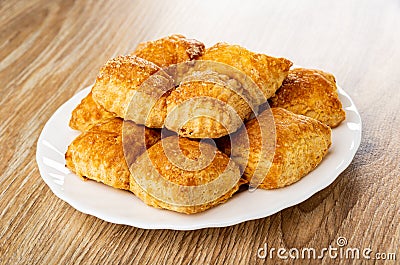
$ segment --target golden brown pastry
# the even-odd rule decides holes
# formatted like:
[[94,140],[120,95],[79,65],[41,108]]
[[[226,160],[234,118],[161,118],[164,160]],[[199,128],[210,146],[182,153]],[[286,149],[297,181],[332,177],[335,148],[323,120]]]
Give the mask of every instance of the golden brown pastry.
[[194,138],[217,138],[227,134],[235,132],[239,127],[243,125],[243,121],[248,119],[253,112],[257,113],[258,106],[263,103],[264,96],[259,88],[247,75],[233,67],[225,64],[208,61],[195,61],[186,67],[181,73],[179,85],[167,98],[167,118],[164,125],[171,130],[177,132],[180,136]]
[[[147,153],[142,154],[131,167],[130,189],[133,193],[147,204],[151,206],[188,214],[198,213],[217,205],[225,202],[237,191],[239,187],[244,181],[240,179],[239,167],[224,154],[205,142],[200,142],[184,138],[179,138],[175,136],[164,138],[164,139],[148,149]],[[214,156],[205,155],[210,153]]]
[[95,102],[92,97],[92,93],[90,92],[73,111],[69,124],[69,126],[73,129],[81,131],[86,131],[96,124],[103,122],[115,116],[115,114],[109,112]]
[[94,101],[106,109],[107,111],[115,113],[119,117],[131,120],[138,124],[142,124],[152,128],[162,128],[166,114],[166,98],[169,94],[168,90],[173,88],[173,83],[166,74],[162,72],[160,68],[154,64],[137,56],[119,56],[119,57],[109,60],[101,70],[97,77],[95,84],[92,90],[92,94]]
[[[176,34],[154,41],[152,41],[139,44],[136,50],[131,55],[136,55],[161,67],[164,67],[190,60],[196,59],[198,57],[202,54],[205,48],[203,43],[193,39],[188,39],[181,35]],[[70,127],[77,130],[86,131],[95,124],[99,123],[116,115],[106,110],[94,101],[90,92],[90,94],[86,97],[82,101],[73,112],[70,122]]]
[[167,99],[167,111],[168,115],[165,124],[166,128],[176,132],[181,136],[192,138],[217,138],[236,131],[243,123],[242,121],[248,118],[252,112],[252,110],[244,99],[234,91],[220,84],[216,83],[201,81],[183,82],[177,89],[173,91]]
[[[115,188],[129,190],[129,170],[124,155],[123,146],[125,146],[128,155],[127,159],[133,162],[144,150],[157,142],[160,138],[160,133],[154,130],[145,128],[137,125],[132,122],[124,122],[118,118],[113,118],[103,123],[94,125],[90,130],[79,135],[69,146],[65,155],[66,165],[72,172],[84,179],[89,179],[104,183]],[[141,142],[144,133],[146,147],[144,147]],[[122,130],[124,128],[124,141],[123,143]]]
[[[282,108],[271,108],[272,114],[267,110],[260,114],[257,119],[251,119],[248,124],[232,137],[232,157],[241,167],[245,167],[243,177],[254,185],[264,189],[271,189],[283,187],[291,184],[299,180],[315,168],[322,160],[331,144],[331,129],[322,123],[314,119],[304,116],[295,114]],[[246,148],[246,131],[247,131],[250,149]],[[275,133],[271,125],[272,120],[269,116],[273,117],[275,124]],[[276,145],[271,145],[275,139],[276,135]],[[246,154],[250,155],[246,162]],[[257,179],[252,180],[253,177]]]
[[282,107],[295,113],[311,117],[318,120],[332,128],[338,126],[345,118],[345,114],[338,96],[336,84],[334,76],[319,70],[306,69],[302,68],[298,68],[290,71],[288,76],[284,81],[280,89],[277,91],[275,96],[270,99],[270,107]]
[[273,95],[281,85],[284,79],[285,79],[292,64],[289,60],[282,58],[276,58],[265,55],[252,52],[238,45],[231,45],[224,43],[217,43],[217,44],[207,49],[200,58],[202,60],[208,60],[227,64],[234,67],[248,75],[259,87],[265,96],[264,102]]
[[205,48],[204,44],[196,40],[192,39],[188,39],[181,35],[176,34],[169,36],[153,41],[146,42],[140,43],[136,49],[132,54],[147,60],[161,67],[167,67],[171,65],[180,63],[191,60],[196,59],[203,54]]

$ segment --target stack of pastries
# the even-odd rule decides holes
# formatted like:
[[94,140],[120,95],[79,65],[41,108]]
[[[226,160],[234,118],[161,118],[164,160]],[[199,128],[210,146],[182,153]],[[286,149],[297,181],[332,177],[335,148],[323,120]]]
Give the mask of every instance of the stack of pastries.
[[292,64],[289,60],[252,52],[240,46],[220,43],[208,48],[201,42],[177,34],[157,40],[141,43],[131,54],[111,59],[101,68],[91,91],[73,111],[69,126],[82,132],[69,146],[65,155],[66,165],[71,171],[83,179],[95,180],[115,188],[130,191],[145,203],[151,206],[188,214],[198,213],[225,202],[236,193],[241,185],[248,185],[262,189],[276,189],[292,184],[305,176],[319,164],[327,153],[331,143],[331,129],[339,125],[345,118],[333,75],[317,70],[299,68],[290,70]]

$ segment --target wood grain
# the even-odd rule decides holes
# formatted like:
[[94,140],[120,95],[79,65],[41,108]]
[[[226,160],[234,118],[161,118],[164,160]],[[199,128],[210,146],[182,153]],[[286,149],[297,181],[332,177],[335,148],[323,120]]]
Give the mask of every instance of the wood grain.
[[[272,263],[339,264],[381,263],[396,264],[400,261],[400,205],[398,201],[400,190],[400,95],[399,91],[400,77],[400,6],[398,0],[280,1],[186,1],[182,0],[164,1],[60,1],[33,0],[29,1],[0,1],[0,147],[0,264],[256,264],[271,263],[271,259],[257,259],[257,250],[266,243],[271,247],[297,248],[310,247],[320,249],[329,245],[336,246],[336,239],[341,236],[347,238],[349,247],[369,247],[376,252],[396,252],[398,261],[373,261],[349,259],[291,260],[285,261],[275,257]],[[296,64],[308,67],[316,67],[334,73],[340,85],[351,95],[359,109],[363,120],[363,134],[361,146],[352,163],[330,186],[299,205],[284,210],[272,216],[225,228],[203,229],[194,231],[148,230],[108,223],[77,211],[56,197],[41,179],[35,160],[36,141],[45,123],[57,108],[79,90],[92,83],[99,68],[110,57],[131,51],[141,41],[159,38],[172,33],[179,33],[204,41],[208,46],[218,41],[240,44],[252,50],[289,58]]]

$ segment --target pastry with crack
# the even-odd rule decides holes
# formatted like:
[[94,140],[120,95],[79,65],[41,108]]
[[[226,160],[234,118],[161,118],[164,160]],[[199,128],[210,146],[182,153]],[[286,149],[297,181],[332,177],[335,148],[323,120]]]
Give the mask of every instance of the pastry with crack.
[[237,92],[222,84],[209,81],[191,81],[184,82],[171,93],[167,99],[167,117],[165,121],[166,128],[176,132],[182,137],[197,138],[217,138],[234,132],[243,124],[243,120],[248,119],[252,112],[252,110],[246,100],[241,97]]

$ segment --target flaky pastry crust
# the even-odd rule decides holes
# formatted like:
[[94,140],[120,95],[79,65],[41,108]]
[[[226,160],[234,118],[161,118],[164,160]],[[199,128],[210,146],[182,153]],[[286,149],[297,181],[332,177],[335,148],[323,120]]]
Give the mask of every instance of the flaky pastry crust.
[[[238,166],[232,161],[229,169],[228,165],[230,160],[226,155],[219,151],[215,151],[215,156],[210,164],[206,167],[199,170],[190,171],[180,167],[182,163],[177,165],[171,162],[163,148],[163,141],[173,140],[174,135],[159,142],[150,148],[138,158],[131,168],[130,190],[143,201],[147,204],[157,208],[161,208],[183,213],[190,214],[201,212],[219,204],[226,202],[238,189],[245,181],[240,179],[240,174]],[[205,203],[196,205],[187,205],[175,204],[163,199],[157,198],[145,190],[137,183],[137,178],[143,178],[151,187],[153,192],[161,193],[164,197],[171,200],[185,198],[190,199],[190,194],[186,194],[179,188],[172,191],[168,191],[162,181],[154,181],[155,174],[159,174],[163,181],[170,182],[176,185],[187,187],[196,187],[210,183],[218,179],[225,170],[227,170],[224,178],[228,177],[228,181],[235,181],[233,186],[229,187],[223,186],[228,184],[224,181],[218,186],[214,186],[214,189],[205,189],[204,193],[198,194],[203,198],[211,198],[220,191],[226,190],[223,195]],[[198,159],[201,154],[199,148],[208,148],[207,144],[185,138],[179,138],[179,147],[184,156],[189,159]],[[150,159],[151,162],[146,161]]]
[[176,34],[156,40],[140,43],[136,49],[132,54],[147,60],[163,68],[176,64],[191,60],[196,59],[203,54],[205,48],[204,44],[196,40],[192,39],[188,39],[182,35]]
[[295,113],[307,116],[318,120],[332,128],[338,126],[345,118],[345,113],[338,95],[335,79],[333,75],[319,70],[299,68],[290,71],[289,74],[277,92],[275,96],[270,99],[270,106],[284,108]]
[[[245,167],[243,176],[247,181],[251,181],[255,171],[260,170],[266,174],[258,187],[265,189],[273,189],[283,187],[291,184],[299,180],[315,168],[322,160],[327,153],[331,143],[331,129],[322,123],[314,119],[301,115],[297,115],[291,112],[281,108],[271,108],[272,113],[275,125],[275,134],[268,132],[261,136],[259,122],[255,119],[250,120],[237,134],[233,135],[232,157],[240,166]],[[246,161],[243,155],[245,153],[240,146],[244,146],[243,141],[246,137],[247,132],[250,145],[249,158],[246,165],[243,161]],[[261,149],[262,143],[274,141],[276,136],[275,152],[268,150],[262,154]],[[263,112],[259,118],[260,121],[267,112]],[[257,168],[258,167],[267,167],[265,168]]]
[[[113,118],[105,122],[95,125],[88,131],[81,134],[70,144],[65,155],[66,165],[69,169],[81,178],[94,180],[115,188],[129,190],[129,170],[124,156],[122,135],[123,121],[118,118]],[[124,139],[124,143],[128,145],[129,149],[130,159],[135,160],[145,149],[142,145],[137,142],[140,140],[137,135],[143,135],[145,132],[146,146],[148,148],[157,142],[160,138],[160,132],[150,129],[144,128],[131,122],[125,122],[125,130],[129,131],[128,139]]]
[[[168,117],[165,123],[166,127],[171,130],[177,132],[180,136],[192,138],[217,138],[236,131],[242,125],[242,121],[248,118],[252,112],[248,104],[239,94],[232,90],[219,84],[201,81],[191,81],[182,83],[177,89],[173,91],[167,99],[167,113]],[[181,109],[175,111],[174,108],[181,106]],[[186,106],[181,105],[186,101],[189,101]],[[195,116],[201,112],[202,116]],[[204,111],[197,111],[200,109],[204,109]]]
[[[97,77],[95,84],[92,90],[92,94],[94,101],[110,112],[115,113],[118,117],[130,119],[139,124],[143,124],[152,128],[162,128],[166,114],[166,98],[169,93],[161,89],[169,88],[169,80],[158,73],[161,69],[153,63],[136,56],[119,56],[109,60],[101,70]],[[148,80],[153,80],[158,81],[158,87],[152,87],[150,88],[158,91],[149,91],[149,93],[142,93],[144,86]],[[128,111],[134,110],[137,107],[149,106],[153,106],[150,112],[143,111],[134,116],[126,117],[129,113]],[[143,95],[138,96],[134,94],[140,91]],[[156,78],[149,79],[153,75],[158,77]],[[133,104],[132,99],[136,99]],[[160,92],[160,96],[156,93]],[[134,104],[134,107],[129,105]]]
[[90,92],[73,111],[70,119],[69,126],[73,129],[81,131],[87,131],[96,124],[101,123],[116,116],[112,113],[106,110],[94,101],[92,97],[92,93]]
[[262,54],[252,52],[238,45],[232,45],[225,43],[217,43],[217,44],[207,49],[204,54],[199,58],[202,60],[209,60],[227,64],[234,67],[248,75],[259,87],[262,91],[266,99],[265,100],[271,97],[281,85],[284,79],[285,79],[292,64],[289,60],[282,58],[276,58]]

